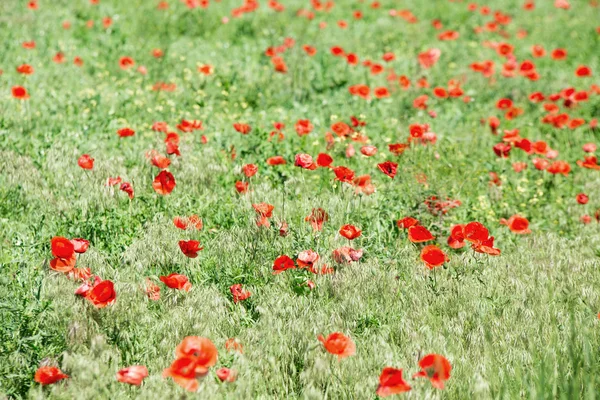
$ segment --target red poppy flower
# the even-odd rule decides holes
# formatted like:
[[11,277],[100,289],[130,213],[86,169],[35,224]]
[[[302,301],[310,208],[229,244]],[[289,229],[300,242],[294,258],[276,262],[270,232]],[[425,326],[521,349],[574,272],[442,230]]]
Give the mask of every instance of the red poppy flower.
[[135,135],[135,131],[127,127],[118,130],[117,133],[120,137],[126,137],[133,136]]
[[459,249],[465,246],[464,229],[464,225],[456,225],[452,227],[450,235],[447,242],[449,247],[455,249]]
[[251,131],[251,127],[247,124],[239,123],[234,123],[233,126],[236,131],[240,133],[245,135],[249,133]]
[[180,241],[179,242],[179,246],[184,255],[185,255],[190,258],[195,258],[198,256],[198,252],[204,249],[202,248],[204,247],[200,247],[200,242],[195,240],[191,240],[187,241],[182,240]]
[[312,123],[307,119],[301,119],[296,122],[295,127],[296,133],[300,136],[304,136],[310,134],[314,128]]
[[583,205],[588,203],[589,199],[589,198],[586,194],[582,193],[578,193],[576,197],[576,200],[578,203]]
[[281,156],[273,156],[275,157],[271,157],[266,160],[266,163],[271,166],[279,165],[283,165],[286,164],[286,160]]
[[499,220],[501,224],[508,226],[510,230],[514,233],[519,234],[528,234],[532,232],[529,228],[529,221],[525,218],[518,215],[512,215],[508,220],[504,219]]
[[34,73],[34,70],[32,66],[28,64],[24,64],[17,67],[17,72],[26,75],[30,75]]
[[93,158],[88,154],[83,154],[78,160],[78,164],[82,169],[91,170],[93,169],[94,162],[94,158]]
[[61,380],[69,378],[69,376],[63,373],[59,368],[52,366],[43,366],[36,370],[34,378],[35,382],[39,383],[43,385],[47,385],[55,383]]
[[342,333],[338,332],[335,332],[330,334],[327,338],[324,338],[322,334],[318,336],[318,340],[322,343],[328,353],[338,356],[338,361],[344,358],[355,355],[356,349],[354,342],[348,337]]
[[426,69],[430,68],[437,63],[441,55],[441,51],[436,48],[431,49],[419,54],[418,57],[419,64]]
[[242,194],[247,192],[249,187],[249,182],[237,181],[236,180],[235,187],[238,193]]
[[[555,161],[550,164],[546,170],[548,172],[552,174],[561,174],[567,177],[571,169],[570,165],[565,161]],[[598,169],[600,169],[600,166],[598,166]]]
[[165,169],[171,164],[171,160],[167,157],[164,156],[160,154],[156,154],[150,160],[153,165],[160,169]]
[[342,226],[339,231],[340,235],[344,237],[349,240],[352,240],[361,236],[362,232],[362,231],[353,225],[347,224],[343,226]]
[[389,90],[385,87],[378,87],[374,89],[374,96],[379,99],[384,98],[390,97],[390,95]]
[[408,236],[409,240],[413,243],[420,243],[428,241],[436,239],[435,238],[428,229],[422,226],[418,225],[413,225],[408,228]]
[[381,163],[377,165],[380,171],[384,173],[386,175],[393,179],[396,176],[398,164],[390,161],[386,161],[383,163]]
[[352,182],[354,178],[354,171],[346,167],[343,166],[333,167],[333,171],[336,176],[336,179],[342,182],[352,183]]
[[562,60],[566,59],[567,55],[567,51],[564,49],[558,48],[554,50],[553,50],[551,54],[551,57],[555,60]]
[[587,77],[592,76],[592,72],[590,68],[588,66],[582,65],[578,67],[575,72],[576,76],[581,77]]
[[230,287],[230,292],[231,292],[234,303],[248,299],[251,295],[251,292],[243,288],[241,284],[235,284]]
[[75,249],[73,243],[69,240],[63,237],[53,237],[51,241],[51,248],[52,254],[56,257],[66,259],[70,258],[75,254]]
[[598,161],[596,156],[586,156],[583,161],[579,160],[577,161],[577,165],[584,168],[596,170],[600,170],[600,165],[598,165]]
[[147,369],[145,366],[138,365],[125,368],[118,371],[116,375],[116,379],[120,382],[125,383],[132,385],[140,386],[143,381],[149,374]]
[[167,276],[160,276],[159,279],[168,287],[174,289],[183,290],[189,292],[192,286],[187,277],[187,276],[175,273],[172,273]]
[[186,390],[192,392],[198,391],[199,384],[196,372],[196,362],[194,358],[188,357],[183,357],[175,360],[168,368],[163,371],[163,377],[171,377],[175,382]]
[[409,391],[411,390],[411,386],[404,380],[402,374],[403,374],[402,369],[396,369],[391,367],[387,367],[382,370],[382,372],[379,378],[379,384],[376,393],[379,397],[384,397]]
[[419,221],[416,219],[412,217],[406,217],[397,221],[397,224],[398,228],[403,229],[407,229],[413,226],[418,225],[419,225]]
[[450,373],[452,369],[450,362],[442,355],[434,354],[428,354],[419,361],[419,366],[422,370],[412,376],[414,377],[423,377],[428,378],[434,387],[440,389],[444,389],[445,383],[450,377]]
[[128,69],[134,66],[135,64],[134,60],[130,57],[126,56],[122,57],[121,57],[119,61],[119,67],[124,70]]
[[445,253],[438,247],[434,245],[428,245],[422,249],[420,257],[422,261],[426,264],[427,268],[432,269],[436,267],[442,266],[446,262],[450,260]]
[[349,91],[351,95],[356,96],[358,96],[366,100],[369,99],[370,95],[370,89],[367,85],[361,84],[356,84],[358,85],[353,85],[349,87]]
[[242,167],[242,172],[249,178],[253,176],[257,173],[258,169],[258,166],[254,164],[247,164],[243,166]]
[[333,162],[333,158],[327,154],[325,153],[320,153],[317,157],[317,166],[325,168],[329,168]]
[[173,175],[168,171],[162,170],[155,178],[152,185],[155,192],[161,195],[167,195],[172,192],[176,185],[175,179]]
[[294,261],[288,256],[286,255],[282,255],[275,259],[272,269],[274,274],[278,274],[289,269],[295,269],[295,265]]
[[99,283],[95,286],[87,293],[86,298],[97,308],[103,308],[114,303],[116,299],[116,293],[114,289],[114,284],[109,280],[104,280]]

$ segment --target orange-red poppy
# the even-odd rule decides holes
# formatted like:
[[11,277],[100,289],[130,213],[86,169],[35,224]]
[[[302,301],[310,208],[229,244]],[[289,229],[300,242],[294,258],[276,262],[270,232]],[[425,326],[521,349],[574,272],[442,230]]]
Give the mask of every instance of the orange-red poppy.
[[342,226],[339,231],[340,235],[344,237],[349,240],[352,240],[357,238],[361,236],[362,232],[362,231],[353,225],[347,224],[343,226]]
[[428,245],[422,249],[420,257],[422,261],[426,264],[427,268],[431,269],[442,266],[446,262],[450,260],[445,253],[438,247],[434,245]]
[[438,354],[428,354],[419,361],[419,366],[422,370],[412,376],[414,377],[421,377],[428,378],[434,387],[440,389],[444,389],[445,383],[450,377],[450,373],[452,369],[450,362],[443,356]]
[[323,335],[319,335],[318,339],[329,353],[337,356],[339,360],[351,356],[355,355],[356,351],[356,347],[352,339],[340,332],[333,332],[326,339]]
[[35,382],[39,383],[43,385],[47,385],[55,383],[61,380],[69,378],[69,376],[63,373],[59,368],[52,366],[43,366],[36,370],[34,378]]
[[167,276],[160,276],[159,279],[168,287],[174,289],[183,290],[189,292],[192,286],[187,277],[187,276],[175,273],[172,273]]
[[384,397],[409,391],[411,390],[411,386],[405,381],[403,377],[403,373],[402,369],[396,369],[391,367],[387,367],[383,369],[381,374],[379,378],[379,384],[376,393],[379,397]]
[[166,170],[162,170],[155,178],[152,185],[155,192],[161,195],[167,195],[172,192],[176,185],[175,178],[170,172]]

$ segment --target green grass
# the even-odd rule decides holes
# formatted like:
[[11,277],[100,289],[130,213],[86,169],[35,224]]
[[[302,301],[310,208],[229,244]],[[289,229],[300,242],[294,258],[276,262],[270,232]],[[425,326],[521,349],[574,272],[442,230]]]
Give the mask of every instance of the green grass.
[[[588,122],[575,130],[554,128],[540,122],[545,112],[527,99],[531,92],[555,93],[572,86],[582,91],[599,82],[600,10],[583,1],[571,0],[571,10],[557,10],[551,1],[538,0],[534,12],[522,11],[522,1],[499,0],[489,5],[512,16],[507,40],[495,33],[472,33],[491,18],[468,12],[466,2],[381,0],[381,9],[371,9],[368,3],[340,0],[330,13],[318,13],[312,22],[294,15],[310,2],[289,0],[283,13],[274,13],[263,1],[258,11],[222,25],[221,19],[242,2],[225,0],[194,11],[173,0],[166,11],[156,10],[157,0],[105,1],[94,7],[86,0],[40,1],[39,11],[28,10],[24,1],[0,1],[0,193],[0,398],[137,398],[375,398],[379,374],[386,365],[402,368],[413,389],[406,398],[469,398],[594,399],[600,390],[600,324],[600,223],[582,224],[579,218],[600,208],[600,172],[577,167],[583,143],[600,143],[600,132],[586,124],[600,116],[600,96],[591,94],[588,101],[563,111]],[[567,178],[536,170],[525,153],[514,148],[509,159],[496,158],[491,148],[501,140],[479,121],[502,113],[494,107],[499,98],[510,97],[525,113],[514,120],[502,120],[500,130],[518,128],[524,138],[547,141],[573,167]],[[211,370],[197,394],[188,394],[161,373],[173,360],[176,345],[187,335],[208,336],[219,348],[219,364],[239,371],[237,382],[221,384]],[[116,304],[100,310],[72,294],[79,284],[49,269],[51,237],[88,238],[91,247],[77,262],[116,284]],[[182,118],[203,120],[203,132],[181,133],[181,154],[169,167],[178,184],[170,196],[160,196],[151,189],[156,170],[143,155],[152,148],[164,154],[164,134],[150,130],[154,121],[166,121],[173,131]],[[349,95],[348,86],[359,83],[385,87],[387,72],[373,77],[362,65],[351,67],[328,51],[334,44],[376,62],[389,50],[398,58],[388,65],[414,82],[409,91],[401,91],[396,81],[391,98],[367,101]],[[370,174],[377,191],[371,196],[355,196],[354,189],[335,181],[330,170],[306,171],[292,165],[296,154],[326,152],[359,175]],[[324,135],[335,121],[348,121],[352,114],[368,122],[364,132],[380,151],[370,159],[361,155],[345,158],[346,142],[326,151]],[[446,247],[445,241],[452,225],[474,221],[486,224],[503,254],[499,258]],[[432,231],[451,261],[430,272],[419,259],[420,247],[410,243],[394,221],[411,215]],[[513,43],[517,60],[534,59],[541,80],[500,77],[502,58],[481,43],[488,40]],[[272,275],[272,260],[285,253],[293,258],[307,248],[317,251],[336,274],[317,276],[300,269]],[[453,364],[452,376],[442,392],[423,380],[411,380],[421,355],[441,353]],[[438,136],[437,145],[414,146],[399,157],[389,154],[386,144],[406,141],[411,123],[428,123]],[[359,263],[334,265],[332,250],[349,244],[337,231],[348,222],[364,230],[351,246],[365,250]],[[356,342],[356,355],[340,362],[321,347],[316,335],[343,332]],[[434,88],[460,77],[471,102],[438,99],[413,85],[423,75]],[[276,228],[257,229],[252,203],[274,204],[273,222],[286,220],[291,234],[281,238]],[[72,378],[45,388],[32,381],[37,367],[46,364],[57,365]],[[147,365],[150,375],[138,389],[115,381],[117,370],[135,364]],[[290,36],[297,44],[283,55],[290,71],[276,74],[264,50],[281,45]],[[431,195],[460,199],[462,205],[443,216],[431,215],[422,202]],[[194,288],[188,293],[168,289],[157,278],[173,272],[187,275]],[[515,214],[527,216],[533,234],[516,236],[498,222]],[[233,188],[247,162],[259,165],[248,195],[238,195]],[[193,214],[203,217],[204,229],[196,234],[176,229],[172,217]],[[568,49],[567,61],[531,58],[531,45]],[[434,46],[443,51],[435,67],[421,71],[416,54]],[[322,232],[314,233],[304,218],[317,206],[330,214]],[[430,22],[436,18],[462,35],[458,41],[440,42]],[[104,186],[108,176],[120,176],[135,187],[135,199]],[[186,258],[176,244],[183,239],[198,239],[205,246],[197,259]],[[497,71],[493,82],[471,71],[470,62],[495,60]],[[149,301],[141,288],[147,276],[161,285],[161,300]],[[234,305],[228,287],[240,282],[253,293],[249,299]],[[415,96],[426,93],[437,118],[411,107]],[[392,181],[375,167],[386,159],[399,162],[398,175]],[[123,55],[148,68],[147,76],[117,66]],[[388,15],[389,9],[410,9],[419,18],[417,25]],[[294,122],[308,118],[316,128],[308,137],[297,137]],[[227,354],[223,343],[233,336],[244,345],[244,355]],[[283,142],[268,141],[274,120],[286,123]],[[10,96],[12,85],[26,86],[32,98],[21,102]],[[92,172],[78,168],[77,159],[86,152],[97,160]],[[151,91],[156,81],[176,83],[176,92]],[[245,137],[231,128],[236,121],[251,124],[253,131]],[[592,78],[576,78],[573,71],[583,63],[593,70]],[[14,70],[25,62],[35,67],[35,74],[23,77]],[[271,168],[266,158],[282,154],[289,164]],[[215,73],[206,77],[195,70],[200,63],[214,65]],[[129,125],[137,135],[120,139],[116,130]],[[515,161],[527,161],[529,168],[518,174],[510,167]],[[503,186],[489,186],[489,171],[499,174]],[[318,53],[310,59],[302,50],[303,43],[317,47]],[[64,65],[50,61],[59,49],[67,55]],[[23,50],[21,42],[35,39],[36,50]],[[581,206],[574,199],[581,191],[591,198]],[[115,21],[108,31],[100,25],[106,15]],[[312,292],[301,288],[308,278],[317,284]],[[160,60],[151,56],[154,47],[166,52]],[[354,9],[365,12],[362,21],[351,18]],[[71,62],[76,55],[86,62],[80,69]],[[350,24],[345,31],[335,25],[342,18]],[[525,39],[515,37],[519,28],[529,31]],[[427,186],[416,182],[419,174],[427,175]],[[235,146],[238,158],[230,160],[231,146]],[[87,20],[95,20],[93,29],[84,27]]]

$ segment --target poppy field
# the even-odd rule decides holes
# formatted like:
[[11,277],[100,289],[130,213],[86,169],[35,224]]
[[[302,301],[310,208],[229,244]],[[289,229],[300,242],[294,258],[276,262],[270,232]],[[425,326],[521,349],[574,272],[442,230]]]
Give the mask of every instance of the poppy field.
[[336,0],[5,0],[0,4],[0,398],[99,399],[143,398],[340,399],[408,398],[413,399],[595,399],[600,391],[600,77],[600,2],[596,0]]

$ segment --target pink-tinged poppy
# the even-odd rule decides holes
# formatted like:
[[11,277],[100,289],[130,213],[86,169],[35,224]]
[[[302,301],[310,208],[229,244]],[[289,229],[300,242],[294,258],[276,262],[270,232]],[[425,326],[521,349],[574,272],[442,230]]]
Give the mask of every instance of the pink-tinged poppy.
[[24,87],[20,86],[13,86],[11,90],[12,94],[12,96],[16,99],[21,100],[25,100],[30,98],[30,97],[27,91]]
[[439,59],[441,55],[441,51],[437,48],[433,48],[419,54],[418,57],[418,61],[422,68],[426,69],[430,68],[436,64]]
[[88,300],[97,308],[103,308],[110,305],[114,304],[116,300],[116,292],[114,288],[114,284],[109,280],[104,280],[95,286],[87,293],[86,298]]
[[550,163],[548,160],[540,158],[534,158],[532,161],[534,165],[534,167],[538,170],[545,170],[549,167]]
[[438,389],[444,389],[445,383],[450,377],[450,373],[452,369],[450,362],[442,355],[434,354],[428,354],[419,361],[419,366],[422,370],[412,376],[414,377],[421,377],[428,378],[433,386]]
[[88,279],[92,276],[91,273],[91,269],[89,268],[73,268],[72,270],[67,273],[68,278],[75,281],[84,281]]
[[364,253],[362,249],[357,250],[346,246],[333,250],[332,255],[333,260],[337,263],[342,264],[347,264],[358,261],[362,258],[363,254]]
[[160,299],[160,287],[151,280],[150,278],[146,278],[145,283],[143,289],[147,296],[150,300],[156,301]]
[[382,397],[386,397],[392,395],[410,391],[411,387],[403,378],[403,373],[402,369],[396,369],[391,367],[387,367],[383,369],[381,374],[379,378],[379,384],[376,392],[377,396]]
[[225,345],[225,349],[229,352],[236,352],[240,354],[243,354],[243,346],[238,339],[234,338],[230,338],[226,340]]
[[347,224],[343,226],[342,226],[339,231],[340,235],[344,237],[349,240],[353,240],[361,236],[362,232],[362,231],[353,225]]
[[248,124],[240,123],[234,123],[233,126],[236,131],[244,135],[245,135],[251,132],[251,128]]
[[242,284],[235,284],[230,287],[230,291],[232,295],[232,298],[234,303],[238,303],[239,301],[243,301],[247,299],[251,296],[252,293],[242,287]]
[[594,153],[597,149],[597,148],[596,144],[592,143],[587,143],[582,146],[583,151],[589,153]]
[[92,170],[94,165],[94,158],[93,158],[88,154],[83,154],[78,160],[78,165],[83,169],[88,170]]
[[329,220],[329,216],[325,210],[321,208],[313,208],[311,212],[304,220],[310,223],[314,231],[321,231],[323,227],[323,224]]
[[152,185],[155,192],[161,195],[167,195],[172,192],[176,185],[175,179],[173,175],[168,171],[162,170],[155,178]]
[[397,172],[398,164],[390,161],[386,161],[383,163],[381,163],[377,165],[380,171],[382,172],[389,177],[393,179],[395,176]]
[[319,256],[315,251],[311,250],[306,250],[299,253],[296,261],[299,267],[302,268],[306,268],[311,269],[316,264],[319,259]]
[[299,167],[304,169],[313,170],[317,168],[317,166],[314,162],[311,156],[307,154],[297,154],[295,158],[295,166]]
[[527,169],[527,163],[523,162],[516,162],[512,164],[512,166],[513,170],[518,173],[523,171],[523,170]]
[[450,260],[445,253],[438,247],[434,245],[428,245],[422,249],[420,257],[422,261],[426,264],[427,268],[432,269],[442,266],[446,262]]
[[92,276],[90,272],[90,276],[84,280],[82,284],[75,290],[74,294],[78,296],[85,297],[83,298],[87,297],[91,290],[103,281],[102,280],[99,276]]
[[323,335],[318,335],[318,340],[322,343],[327,352],[334,355],[338,356],[338,361],[344,358],[355,355],[356,349],[354,342],[347,336],[342,333],[338,332],[331,333],[326,339]]
[[529,228],[529,221],[525,218],[521,216],[517,215],[512,215],[508,220],[504,219],[500,219],[500,224],[505,225],[509,227],[510,231],[516,234],[528,234],[532,232]]
[[118,130],[117,131],[118,136],[122,138],[123,137],[128,137],[133,136],[135,135],[135,131],[130,128],[126,127]]
[[577,161],[577,165],[584,168],[596,170],[600,170],[600,165],[598,165],[598,161],[596,156],[586,156],[583,161],[579,160]]
[[250,178],[254,176],[258,171],[258,166],[254,164],[247,164],[243,166],[242,167],[242,172],[247,176],[245,177]]
[[319,153],[317,157],[317,161],[316,162],[318,167],[327,168],[329,168],[333,162],[333,158],[329,155],[325,153]]
[[74,252],[77,253],[82,254],[86,252],[88,250],[89,246],[89,241],[85,239],[81,238],[75,238],[77,239],[72,239],[70,242],[72,243]]
[[192,286],[187,277],[187,276],[175,273],[172,273],[167,276],[160,276],[159,279],[168,287],[174,289],[183,290],[189,292]]
[[53,384],[61,380],[69,378],[69,376],[63,373],[59,368],[52,366],[43,366],[36,370],[34,378],[35,382],[39,383],[43,385],[48,385]]
[[364,155],[368,157],[374,156],[377,152],[377,147],[371,145],[361,146],[360,152]]
[[237,373],[229,368],[223,367],[216,371],[217,376],[221,382],[235,382],[235,381],[237,377]]
[[266,161],[267,164],[271,166],[280,165],[284,165],[287,163],[285,159],[281,156],[275,156],[268,158]]
[[577,194],[576,199],[577,203],[584,205],[588,203],[589,199],[589,198],[586,194],[582,193],[578,193],[580,194]]
[[422,226],[418,225],[413,225],[408,228],[408,239],[413,243],[421,243],[429,241],[436,239],[435,238],[428,229]]
[[413,226],[419,225],[419,221],[416,219],[412,217],[406,217],[397,221],[397,224],[398,228],[403,229],[407,229]]
[[274,274],[278,274],[284,271],[295,268],[295,264],[294,262],[289,256],[285,255],[280,255],[282,256],[277,257],[274,262],[272,267],[273,273]]
[[183,240],[179,241],[179,246],[183,254],[190,258],[195,258],[198,256],[198,252],[204,249],[202,248],[204,247],[200,247],[200,242],[195,240],[190,240],[186,241]]
[[116,373],[116,379],[122,383],[126,383],[131,385],[140,386],[145,378],[149,375],[147,368],[144,366],[139,365],[135,365],[122,369]]

